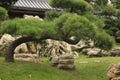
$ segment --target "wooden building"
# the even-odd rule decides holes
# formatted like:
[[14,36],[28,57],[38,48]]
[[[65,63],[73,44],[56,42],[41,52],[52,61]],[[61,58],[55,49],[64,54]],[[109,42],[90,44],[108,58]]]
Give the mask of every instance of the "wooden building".
[[33,16],[37,15],[42,18],[45,16],[45,11],[47,11],[53,9],[49,4],[48,0],[19,0],[13,5],[12,5],[8,13],[10,18],[19,17],[23,17],[25,13],[26,14],[29,15],[33,15]]

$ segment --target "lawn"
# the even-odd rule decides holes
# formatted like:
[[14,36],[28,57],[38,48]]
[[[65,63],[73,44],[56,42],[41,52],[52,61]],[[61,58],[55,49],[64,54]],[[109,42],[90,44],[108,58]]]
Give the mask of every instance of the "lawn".
[[0,80],[107,80],[107,75],[106,77],[107,69],[109,66],[109,65],[120,62],[120,58],[118,57],[110,57],[94,58],[87,58],[83,56],[79,57],[81,58],[75,59],[76,69],[77,70],[71,71],[60,70],[56,68],[51,66],[49,63],[48,59],[42,59],[40,64],[36,63],[21,61],[17,61],[14,63],[6,63],[2,57],[0,59]]

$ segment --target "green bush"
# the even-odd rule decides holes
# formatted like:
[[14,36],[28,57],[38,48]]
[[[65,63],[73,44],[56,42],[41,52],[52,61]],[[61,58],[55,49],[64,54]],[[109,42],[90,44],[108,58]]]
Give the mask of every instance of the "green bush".
[[49,20],[50,21],[54,19],[55,18],[60,17],[58,16],[62,15],[62,12],[54,10],[50,10],[52,11],[47,11],[45,14],[45,20]]
[[108,29],[104,31],[106,31],[106,33],[107,33],[111,36],[115,35],[114,34],[114,32],[112,30]]
[[7,10],[1,7],[0,8],[0,21],[2,21],[6,19],[7,19],[8,15]]
[[109,50],[112,49],[112,48],[115,44],[115,42],[113,38],[108,34],[106,34],[106,32],[102,30],[103,31],[100,30],[98,31],[97,32],[95,38],[95,46],[105,50]]
[[114,36],[115,36],[115,34],[119,29],[115,27],[108,28],[110,29],[108,30],[112,31]]
[[116,32],[116,36],[119,37],[120,37],[120,30]]

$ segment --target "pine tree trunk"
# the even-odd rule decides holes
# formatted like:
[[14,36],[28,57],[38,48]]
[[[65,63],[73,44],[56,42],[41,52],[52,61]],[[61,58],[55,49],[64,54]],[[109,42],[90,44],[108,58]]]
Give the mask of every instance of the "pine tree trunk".
[[30,41],[34,41],[35,39],[36,38],[26,36],[25,38],[25,36],[20,38],[19,38],[14,41],[7,47],[5,55],[5,61],[8,62],[14,62],[14,51],[17,46],[23,43]]

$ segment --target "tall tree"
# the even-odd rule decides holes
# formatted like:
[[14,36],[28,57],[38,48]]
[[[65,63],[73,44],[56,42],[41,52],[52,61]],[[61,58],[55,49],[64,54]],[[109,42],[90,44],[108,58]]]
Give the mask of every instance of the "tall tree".
[[0,6],[6,8],[7,9],[17,1],[18,0],[0,0]]
[[65,1],[59,0],[51,0],[51,5],[54,7],[61,8],[67,11],[72,12],[79,13],[79,14],[87,12],[91,12],[93,8],[92,7],[89,3],[84,0],[63,0]]

